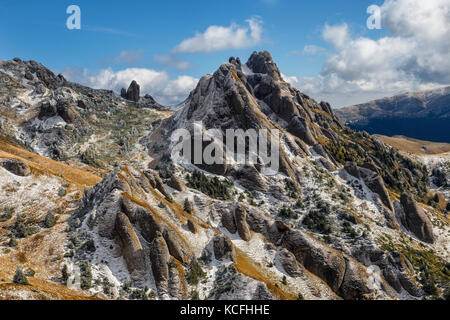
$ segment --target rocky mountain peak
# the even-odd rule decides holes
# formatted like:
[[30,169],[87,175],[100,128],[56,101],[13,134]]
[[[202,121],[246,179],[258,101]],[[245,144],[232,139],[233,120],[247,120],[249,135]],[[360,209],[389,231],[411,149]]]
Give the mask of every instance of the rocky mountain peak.
[[271,54],[267,51],[257,52],[255,51],[248,60],[247,65],[254,73],[267,74],[272,77],[276,81],[282,80],[281,74],[277,66],[273,60]]
[[[140,96],[140,85],[134,80],[119,99],[112,91],[91,89],[62,79],[35,62],[24,62],[19,59],[0,63],[0,158],[0,200],[4,206],[0,219],[0,246],[8,246],[8,252],[2,251],[0,265],[10,267],[11,280],[17,264],[17,248],[27,248],[31,242],[42,236],[42,242],[29,254],[37,269],[36,278],[51,284],[58,278],[71,289],[75,272],[80,269],[81,292],[107,299],[187,299],[195,297],[206,300],[223,299],[406,299],[429,298],[433,292],[443,291],[447,280],[448,242],[449,227],[445,216],[437,208],[422,205],[429,195],[428,170],[423,163],[400,153],[365,133],[357,133],[339,123],[329,103],[317,102],[282,80],[280,72],[268,52],[254,52],[246,64],[233,56],[212,74],[204,76],[177,112],[154,112],[163,108],[149,95]],[[183,161],[179,155],[175,129],[199,130],[203,137],[189,136],[185,147],[201,142],[196,150],[182,149],[182,155],[220,154],[225,162]],[[270,152],[249,148],[262,143],[240,138],[242,149],[226,146],[235,138],[225,136],[228,129],[249,133],[261,130],[270,134]],[[51,244],[64,258],[57,264],[48,249]],[[50,228],[48,215],[65,217]],[[425,278],[420,275],[424,267],[429,271]],[[46,159],[31,152],[54,158]]]
[[16,79],[20,79],[22,83],[26,83],[33,84],[35,87],[40,85],[53,90],[66,85],[67,81],[62,74],[56,75],[51,71],[38,62],[32,60],[28,61],[24,61],[19,58],[15,58],[12,60],[0,61],[0,72],[3,72]]

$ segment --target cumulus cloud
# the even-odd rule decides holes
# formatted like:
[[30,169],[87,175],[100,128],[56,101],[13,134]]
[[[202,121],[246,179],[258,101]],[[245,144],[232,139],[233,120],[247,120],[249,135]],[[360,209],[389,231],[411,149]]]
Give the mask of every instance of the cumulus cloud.
[[109,89],[119,93],[122,87],[127,89],[133,79],[137,81],[141,87],[141,94],[150,94],[159,102],[163,104],[173,104],[181,102],[188,97],[189,93],[194,89],[198,82],[198,79],[189,76],[183,75],[173,79],[164,71],[159,71],[143,68],[128,68],[117,72],[109,68],[101,70],[97,73],[93,74],[89,73],[86,69],[79,70],[75,69],[67,69],[63,71],[63,75],[71,81],[75,81],[97,89]]
[[262,20],[256,17],[246,20],[247,26],[241,26],[234,23],[227,27],[221,26],[209,26],[204,33],[198,33],[193,37],[185,40],[175,47],[173,51],[175,53],[179,53],[214,52],[223,50],[247,48],[259,44],[262,40]]
[[314,55],[325,52],[326,50],[323,48],[319,46],[313,45],[306,45],[301,52],[302,55]]
[[192,66],[190,62],[181,60],[175,56],[173,55],[156,55],[154,58],[156,62],[165,66],[173,67],[179,70],[185,70],[189,69]]
[[143,49],[139,49],[137,50],[122,50],[118,55],[112,56],[105,57],[101,63],[112,65],[110,64],[117,65],[134,65],[138,63],[143,60],[143,55],[144,51]]
[[286,76],[286,79],[303,91],[318,98],[327,100],[338,106],[348,105],[405,91],[429,89],[450,84],[450,0],[386,0],[382,6],[382,25],[388,31],[388,35],[375,40],[370,38],[352,35],[347,24],[325,25],[322,35],[323,39],[332,46],[333,50],[325,63],[319,76],[304,78]]

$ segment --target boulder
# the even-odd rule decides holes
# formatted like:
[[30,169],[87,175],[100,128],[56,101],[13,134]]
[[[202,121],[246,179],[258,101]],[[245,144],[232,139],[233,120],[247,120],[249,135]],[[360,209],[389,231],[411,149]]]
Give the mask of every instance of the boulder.
[[298,230],[288,230],[283,237],[283,246],[291,252],[292,252],[298,261],[308,270],[326,282],[334,292],[338,292],[344,278],[346,267],[346,262],[342,254],[328,247],[314,239],[302,231]]
[[248,190],[253,191],[266,192],[268,187],[261,175],[255,167],[255,166],[251,164],[246,164],[248,165],[243,166],[233,174],[240,184]]
[[235,260],[235,255],[236,255],[234,246],[230,239],[224,236],[216,236],[213,240],[214,254],[216,259],[220,261],[222,261],[226,259],[233,261]]
[[193,259],[193,255],[190,249],[187,245],[177,233],[172,230],[165,229],[163,235],[166,243],[169,250],[170,255],[171,255],[179,261],[183,263],[188,263]]
[[73,123],[76,118],[77,114],[73,107],[70,106],[67,101],[59,101],[56,107],[58,115],[67,123]]
[[156,284],[158,291],[161,296],[167,289],[168,284],[169,272],[168,264],[170,257],[169,250],[165,241],[161,233],[159,231],[157,235],[150,245],[150,258],[152,269],[153,274]]
[[140,87],[134,79],[127,90],[127,100],[129,100],[135,102],[139,102],[140,98]]
[[127,90],[124,88],[121,89],[121,93],[120,95],[123,99],[127,99]]
[[432,224],[430,220],[423,210],[411,196],[404,193],[401,197],[401,203],[403,207],[405,215],[404,227],[414,234],[416,237],[422,241],[433,244],[435,240],[433,232]]
[[231,234],[235,234],[237,232],[237,228],[235,220],[233,213],[232,213],[228,211],[223,211],[222,214],[222,219],[221,217],[222,224]]
[[294,116],[288,125],[287,130],[288,131],[302,140],[307,144],[311,146],[317,144],[316,140],[313,135],[308,123],[307,123],[306,119],[302,118],[298,116]]
[[360,175],[369,189],[373,192],[379,195],[381,200],[386,207],[393,212],[393,206],[388,192],[386,188],[383,180],[379,174],[368,169],[360,168],[359,171]]
[[167,183],[167,185],[176,190],[180,192],[182,192],[186,190],[186,186],[184,182],[181,179],[174,175],[172,175],[170,179]]
[[40,120],[44,120],[48,118],[51,118],[57,115],[57,111],[56,106],[54,106],[49,103],[43,103],[40,108],[40,112],[38,116],[39,121]]
[[235,211],[234,215],[237,229],[240,236],[244,241],[249,241],[251,238],[251,233],[248,225],[246,220],[247,218],[247,213],[245,209],[241,206],[239,204],[235,210]]
[[31,174],[31,170],[28,165],[24,162],[16,159],[0,159],[0,166],[7,170],[15,175],[25,177],[25,176],[29,176]]
[[187,227],[191,233],[195,234],[198,233],[198,229],[197,227],[191,219],[188,219],[187,223]]
[[288,275],[294,278],[301,277],[304,273],[303,266],[300,265],[293,254],[289,251],[287,249],[283,248],[279,253],[279,260],[284,269]]
[[352,176],[359,179],[361,178],[358,168],[358,166],[353,162],[346,162],[344,169]]
[[144,254],[142,246],[138,237],[135,232],[133,227],[129,219],[123,212],[119,212],[116,218],[115,229],[117,233],[120,240],[119,243],[122,249],[122,252],[128,268],[131,275],[136,271],[141,272],[145,272],[146,267]]

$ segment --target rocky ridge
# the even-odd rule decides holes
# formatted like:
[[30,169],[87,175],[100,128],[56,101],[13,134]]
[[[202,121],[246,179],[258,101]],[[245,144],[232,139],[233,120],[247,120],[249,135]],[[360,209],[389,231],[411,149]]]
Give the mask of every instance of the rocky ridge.
[[[340,123],[329,104],[315,101],[287,84],[268,52],[254,52],[246,64],[233,57],[212,75],[206,75],[175,114],[156,122],[149,121],[144,112],[158,111],[136,108],[135,102],[116,97],[113,93],[93,90],[65,82],[60,77],[47,75],[47,94],[69,90],[68,101],[42,101],[36,104],[36,113],[30,120],[51,122],[57,119],[74,128],[87,121],[93,132],[101,130],[88,121],[83,111],[84,99],[75,99],[73,90],[99,97],[89,110],[105,111],[102,104],[108,101],[108,107],[143,112],[138,118],[146,129],[135,133],[140,146],[130,145],[128,149],[135,156],[117,163],[115,159],[104,158],[105,174],[101,182],[86,188],[81,196],[72,203],[75,208],[65,224],[56,224],[61,228],[66,225],[67,241],[61,244],[65,253],[60,265],[65,271],[68,289],[112,299],[298,299],[414,299],[444,294],[446,283],[447,240],[448,222],[438,213],[414,201],[427,192],[428,174],[420,164],[406,158],[373,137],[353,132]],[[233,161],[220,165],[195,165],[174,161],[171,155],[174,145],[169,138],[176,129],[194,130],[201,121],[203,133],[215,128],[223,132],[229,129],[266,129],[273,139],[275,130],[281,132],[281,139],[275,140],[280,150],[280,171],[268,172],[268,163],[240,163]],[[11,128],[5,135],[19,145],[31,139],[28,135],[17,135],[19,125],[10,117],[1,119]],[[9,88],[8,97],[20,97],[17,83]],[[69,143],[58,145],[60,151],[71,155]],[[220,141],[214,141],[229,159],[231,154]],[[40,135],[39,130],[32,124],[25,132]],[[14,61],[10,67],[15,70],[24,62]],[[6,71],[7,82],[11,84],[15,78]],[[6,107],[17,112],[18,108],[5,102]],[[125,128],[132,128],[135,122],[125,122]],[[400,189],[412,195],[399,197]],[[10,172],[0,168],[0,174],[10,176]],[[59,141],[66,139],[66,133],[62,130]],[[111,141],[105,141],[105,146],[111,149]],[[32,172],[28,179],[36,179]]]

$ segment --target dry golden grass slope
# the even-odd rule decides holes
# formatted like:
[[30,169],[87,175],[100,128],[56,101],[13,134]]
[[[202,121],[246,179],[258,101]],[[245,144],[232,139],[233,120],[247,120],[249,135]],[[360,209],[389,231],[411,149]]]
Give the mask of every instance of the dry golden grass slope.
[[65,180],[78,185],[92,186],[102,181],[101,178],[85,170],[78,169],[56,161],[40,156],[20,148],[11,145],[5,142],[0,140],[0,158],[11,158],[21,160],[28,164],[34,171],[39,173],[63,177]]
[[402,136],[389,137],[381,135],[374,135],[385,143],[401,151],[407,152],[419,155],[440,155],[450,153],[450,144],[446,143],[440,143],[425,141],[420,140]]
[[[5,207],[14,208],[14,216],[7,221],[0,222],[0,300],[7,299],[45,300],[49,299],[66,300],[93,299],[81,292],[73,291],[58,283],[61,272],[67,234],[67,220],[70,216],[70,212],[76,207],[76,202],[81,198],[84,187],[94,185],[101,181],[100,177],[81,169],[75,168],[40,156],[0,140],[0,158],[9,158],[21,160],[31,168],[32,175],[28,177],[17,177],[0,167],[0,214]],[[17,246],[11,248],[7,246],[10,230],[19,214],[28,222],[38,226],[49,211],[54,212],[58,217],[58,223],[52,228],[40,227],[39,232],[24,239],[18,239]],[[28,278],[30,285],[26,286],[15,285],[11,282],[18,266],[25,271],[31,269],[36,272],[34,276]],[[65,195],[57,194],[62,187],[66,190]]]

